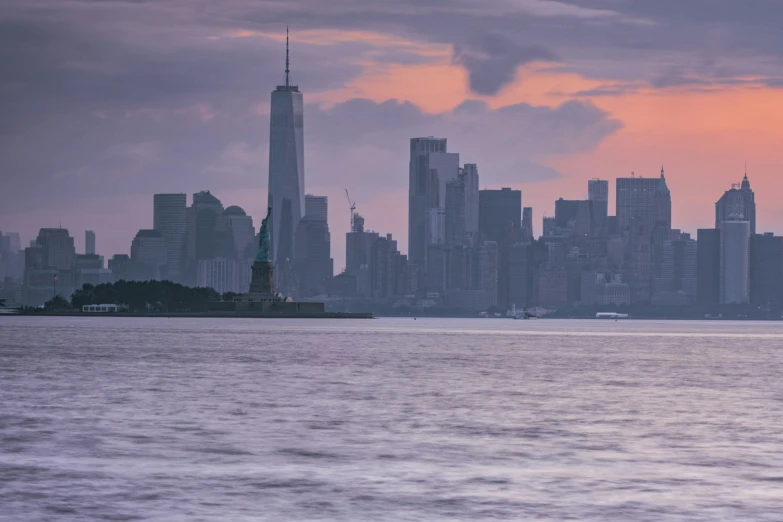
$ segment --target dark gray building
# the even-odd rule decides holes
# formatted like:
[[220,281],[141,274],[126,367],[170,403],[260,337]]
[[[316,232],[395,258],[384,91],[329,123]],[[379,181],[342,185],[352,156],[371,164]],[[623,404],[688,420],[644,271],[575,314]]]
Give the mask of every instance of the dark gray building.
[[573,228],[575,222],[577,218],[577,214],[580,202],[579,200],[566,200],[561,198],[555,201],[555,216],[556,226],[562,229]]
[[522,204],[521,191],[508,188],[503,188],[499,190],[480,190],[479,195],[479,235],[482,242],[497,242],[498,257],[497,298],[497,307],[509,309],[511,305],[509,295],[509,253],[511,245],[517,242],[521,230]]
[[698,229],[697,234],[697,303],[705,305],[720,303],[720,259],[721,255],[720,242],[720,230],[716,229]]
[[323,294],[329,281],[333,275],[334,271],[333,261],[330,252],[330,235],[327,222],[317,216],[305,215],[299,222],[296,232],[295,256],[293,265],[296,275],[297,297],[308,297]]
[[533,211],[532,207],[524,207],[522,213],[522,229],[521,240],[524,242],[528,242],[532,241],[534,237],[533,218]]
[[461,179],[446,182],[445,221],[445,243],[447,248],[462,246],[465,242],[466,235],[465,222],[466,211],[465,184]]
[[766,233],[762,235],[752,235],[750,245],[750,300],[753,305],[778,309],[783,308],[783,237],[775,236],[771,233]]
[[185,193],[179,194],[154,194],[153,199],[153,228],[161,232],[166,242],[168,261],[168,274],[170,279],[180,283],[182,274],[185,268],[184,262],[185,256],[185,244],[187,233],[187,198]]
[[85,254],[96,254],[96,236],[95,232],[91,230],[87,230],[85,233]]
[[609,184],[608,180],[593,179],[588,181],[588,200],[592,202],[593,218],[593,224],[596,230],[602,230],[605,224],[608,214]]

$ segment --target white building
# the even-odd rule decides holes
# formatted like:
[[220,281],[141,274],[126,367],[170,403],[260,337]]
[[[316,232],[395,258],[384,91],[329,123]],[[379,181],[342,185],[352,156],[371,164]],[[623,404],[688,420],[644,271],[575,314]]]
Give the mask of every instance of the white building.
[[279,85],[271,94],[269,161],[269,187],[268,192],[269,204],[272,208],[271,231],[274,261],[277,266],[285,265],[285,260],[294,258],[293,246],[296,227],[302,217],[305,205],[304,192],[305,181],[303,135],[303,96],[298,87],[290,83],[288,37],[286,43],[286,64],[284,85]]
[[720,304],[741,303],[748,303],[750,298],[750,245],[751,225],[749,221],[739,220],[721,222],[720,227]]
[[249,290],[252,274],[251,266],[244,262],[220,258],[198,261],[197,270],[197,286],[211,288],[222,294],[227,292],[244,293]]

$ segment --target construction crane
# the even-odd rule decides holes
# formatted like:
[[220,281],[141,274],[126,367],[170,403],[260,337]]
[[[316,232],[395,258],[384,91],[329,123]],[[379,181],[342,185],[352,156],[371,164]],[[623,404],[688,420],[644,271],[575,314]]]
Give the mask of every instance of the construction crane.
[[351,221],[350,219],[351,226],[351,230],[353,233],[354,223],[354,216],[356,207],[355,202],[352,201],[350,197],[347,189],[345,189],[346,196],[348,200],[351,213]]

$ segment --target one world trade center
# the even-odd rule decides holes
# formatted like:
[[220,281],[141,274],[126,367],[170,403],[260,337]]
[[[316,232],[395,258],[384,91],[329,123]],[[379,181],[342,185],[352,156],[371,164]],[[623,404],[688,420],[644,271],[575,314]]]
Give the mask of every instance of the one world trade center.
[[268,201],[272,208],[271,225],[271,237],[274,263],[279,267],[285,266],[294,256],[294,233],[303,213],[304,205],[304,165],[303,142],[303,96],[298,87],[290,83],[288,36],[288,30],[286,36],[286,56],[285,83],[276,87],[271,97]]

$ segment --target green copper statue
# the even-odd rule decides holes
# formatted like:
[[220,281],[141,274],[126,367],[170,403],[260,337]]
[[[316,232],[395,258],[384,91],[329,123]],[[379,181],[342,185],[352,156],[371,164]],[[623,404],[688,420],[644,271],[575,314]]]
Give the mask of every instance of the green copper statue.
[[271,215],[272,210],[271,205],[268,209],[267,216],[263,219],[259,234],[259,247],[257,255],[255,259],[256,262],[271,262],[271,257],[270,253],[271,247],[271,238],[268,226],[268,221]]

